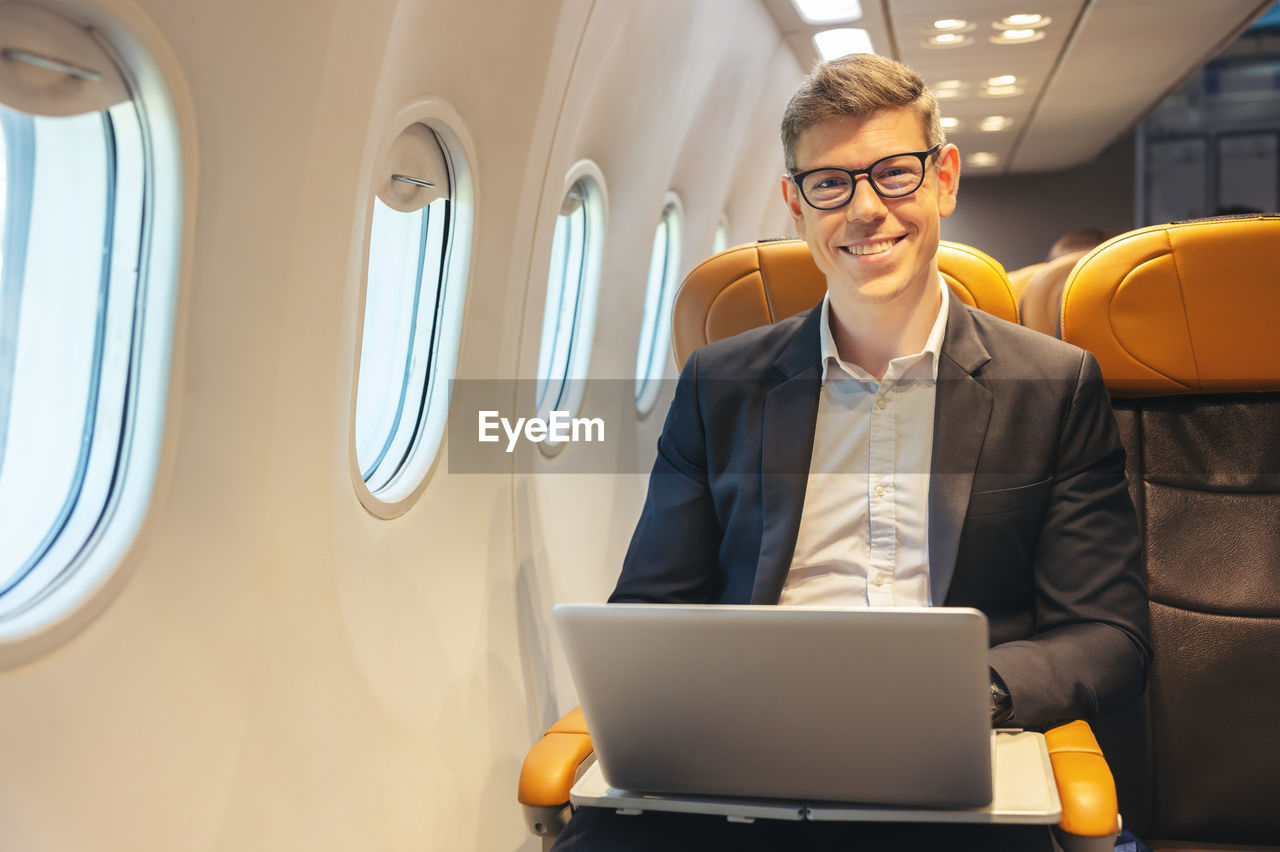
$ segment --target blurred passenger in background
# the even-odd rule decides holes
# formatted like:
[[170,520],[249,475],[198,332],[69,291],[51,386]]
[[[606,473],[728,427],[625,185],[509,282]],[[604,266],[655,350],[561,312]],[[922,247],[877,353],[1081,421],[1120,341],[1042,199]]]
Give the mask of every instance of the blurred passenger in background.
[[1084,228],[1063,235],[1052,245],[1045,261],[1051,261],[1065,254],[1091,249],[1108,239],[1108,233],[1096,228]]

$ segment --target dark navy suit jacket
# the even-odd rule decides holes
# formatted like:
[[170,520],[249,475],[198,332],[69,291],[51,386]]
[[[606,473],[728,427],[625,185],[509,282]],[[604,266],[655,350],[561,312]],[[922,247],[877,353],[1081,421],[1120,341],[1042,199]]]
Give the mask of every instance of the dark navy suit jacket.
[[[1139,536],[1124,473],[1124,455],[1097,360],[1080,349],[969,308],[953,296],[938,367],[928,529],[932,599],[947,606],[973,606],[988,615],[992,665],[1012,693],[1014,726],[1039,727],[1121,705],[1141,692],[1149,659],[1147,599],[1140,567]],[[694,351],[683,370],[661,435],[647,498],[611,601],[776,604],[792,559],[804,500],[820,391],[819,312],[812,310]]]

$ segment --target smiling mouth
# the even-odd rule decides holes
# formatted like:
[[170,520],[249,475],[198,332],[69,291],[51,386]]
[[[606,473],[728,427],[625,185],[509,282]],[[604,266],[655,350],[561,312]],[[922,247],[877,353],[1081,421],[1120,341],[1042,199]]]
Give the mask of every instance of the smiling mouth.
[[868,243],[850,246],[842,246],[841,250],[849,254],[857,256],[877,254],[885,252],[889,250],[905,237],[895,237]]

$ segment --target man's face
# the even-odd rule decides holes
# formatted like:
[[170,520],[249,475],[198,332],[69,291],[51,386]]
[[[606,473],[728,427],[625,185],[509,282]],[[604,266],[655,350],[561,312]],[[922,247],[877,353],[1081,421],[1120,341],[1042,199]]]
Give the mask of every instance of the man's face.
[[[954,212],[960,164],[955,146],[947,145],[926,162],[924,182],[913,194],[900,198],[880,198],[864,175],[858,178],[852,199],[842,208],[820,211],[806,204],[790,177],[782,180],[783,193],[798,234],[805,239],[833,294],[845,294],[864,303],[903,303],[924,297],[937,277],[936,257],[940,220]],[[797,173],[825,166],[860,170],[887,156],[929,149],[920,117],[909,108],[884,108],[864,117],[841,117],[812,126],[801,135],[796,148]]]

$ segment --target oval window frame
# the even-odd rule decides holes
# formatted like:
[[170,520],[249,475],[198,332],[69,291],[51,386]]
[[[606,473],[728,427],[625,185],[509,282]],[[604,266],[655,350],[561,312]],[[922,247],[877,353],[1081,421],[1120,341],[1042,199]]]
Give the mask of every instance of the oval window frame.
[[[536,416],[546,420],[551,411],[567,411],[570,418],[577,416],[583,401],[593,347],[603,269],[604,248],[609,207],[607,186],[602,169],[591,159],[583,159],[576,162],[566,174],[556,209],[561,210],[565,199],[576,184],[585,179],[589,191],[583,203],[587,211],[587,221],[583,263],[584,274],[579,280],[579,308],[570,339],[570,351],[564,374],[556,379],[557,388],[552,405],[564,403],[563,407],[544,408],[537,405],[538,392],[543,379],[535,374],[534,404]],[[545,440],[536,444],[545,457],[556,456],[563,448],[565,442]],[[547,324],[547,294],[550,290],[549,285],[544,292],[539,352],[542,346]],[[547,278],[549,282],[552,249],[548,251]],[[554,241],[555,229],[553,224],[550,240]]]
[[[642,418],[648,416],[653,409],[660,391],[665,368],[663,364],[671,358],[671,314],[675,297],[681,283],[680,270],[683,263],[684,233],[684,209],[679,194],[669,190],[665,194],[658,226],[667,225],[667,257],[664,261],[664,273],[654,314],[651,320],[646,309],[650,300],[651,280],[646,280],[644,311],[637,343],[636,385],[635,402],[637,415]],[[647,375],[641,378],[639,361],[646,325],[653,323],[651,348]],[[675,229],[668,220],[668,214],[673,214]],[[674,262],[670,259],[674,242]],[[654,260],[651,253],[650,270]]]
[[[466,320],[469,288],[475,260],[472,245],[479,212],[475,145],[460,115],[446,100],[426,96],[400,108],[385,123],[382,138],[362,190],[366,209],[359,257],[352,379],[348,423],[348,455],[350,476],[360,504],[373,516],[387,521],[408,512],[427,488],[442,454],[453,382],[456,372]],[[449,258],[441,285],[444,291],[431,373],[426,378],[425,403],[416,434],[396,474],[375,494],[362,477],[356,446],[356,416],[368,281],[374,202],[379,180],[378,170],[395,142],[405,130],[416,123],[432,129],[443,148],[452,179],[452,219],[448,235]]]
[[176,447],[176,426],[181,404],[181,350],[194,228],[199,169],[195,112],[187,82],[170,48],[146,13],[127,3],[69,3],[32,3],[90,31],[127,83],[145,141],[145,169],[149,178],[143,191],[147,208],[139,260],[138,300],[143,318],[136,331],[136,355],[131,359],[130,380],[135,386],[126,400],[125,447],[120,451],[119,483],[109,495],[97,525],[59,575],[22,608],[0,620],[0,668],[24,664],[62,645],[104,611],[135,569],[157,512],[171,483]]

